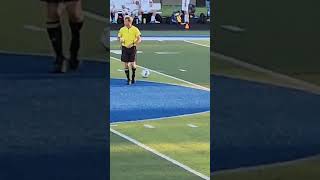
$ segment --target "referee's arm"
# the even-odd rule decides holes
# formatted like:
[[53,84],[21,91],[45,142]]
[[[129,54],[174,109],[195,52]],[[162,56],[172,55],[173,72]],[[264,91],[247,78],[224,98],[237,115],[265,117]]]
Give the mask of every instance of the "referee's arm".
[[138,36],[137,37],[137,38],[135,42],[133,43],[137,45],[141,43],[142,39],[140,35]]

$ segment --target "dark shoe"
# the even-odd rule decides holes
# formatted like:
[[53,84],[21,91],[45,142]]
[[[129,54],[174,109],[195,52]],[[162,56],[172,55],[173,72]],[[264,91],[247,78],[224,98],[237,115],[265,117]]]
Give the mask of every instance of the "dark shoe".
[[135,79],[134,78],[131,80],[131,84],[134,84],[135,83]]
[[52,72],[53,73],[66,73],[68,70],[68,64],[67,60],[63,57],[57,57],[54,63],[54,68]]
[[73,58],[69,60],[70,62],[69,63],[71,71],[72,70],[77,70],[78,69],[80,65],[80,61],[77,59],[73,59]]

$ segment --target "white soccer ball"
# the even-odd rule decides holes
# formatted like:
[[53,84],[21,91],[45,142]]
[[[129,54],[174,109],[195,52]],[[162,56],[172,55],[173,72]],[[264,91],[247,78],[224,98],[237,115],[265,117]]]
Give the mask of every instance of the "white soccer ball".
[[148,78],[150,75],[150,71],[147,69],[143,69],[141,73],[142,77],[144,78]]

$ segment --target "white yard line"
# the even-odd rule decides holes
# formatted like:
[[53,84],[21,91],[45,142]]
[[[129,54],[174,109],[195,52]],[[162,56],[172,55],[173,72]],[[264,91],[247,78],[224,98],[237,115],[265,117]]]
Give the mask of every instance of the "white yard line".
[[[185,36],[181,37],[177,36],[149,36],[143,37],[142,35],[142,40],[145,41],[182,41],[189,40],[191,43],[191,40],[210,40],[210,38],[208,37],[200,37],[202,36],[196,37],[191,37]],[[117,41],[117,37],[110,37],[110,42],[115,41]]]
[[179,162],[153,149],[138,141],[130,137],[115,130],[111,128],[110,127],[111,132],[129,141],[150,152],[168,161],[193,174],[203,179],[208,180],[211,178],[207,176]]
[[213,175],[216,175],[229,173],[233,173],[245,171],[249,171],[260,170],[268,168],[277,167],[281,167],[285,166],[292,165],[302,162],[307,161],[317,160],[320,159],[320,153],[319,155],[315,155],[310,157],[298,159],[290,161],[281,162],[269,164],[264,165],[260,165],[251,167],[246,167],[233,169],[227,170],[221,170],[213,172]]
[[23,28],[30,31],[41,32],[46,32],[46,29],[44,28],[32,25],[24,25]]
[[197,115],[201,115],[206,113],[210,113],[210,111],[205,111],[203,112],[188,114],[173,116],[163,117],[159,118],[147,119],[140,120],[128,121],[115,122],[111,123],[113,125],[127,123],[125,124],[130,123],[144,122],[155,121],[162,120],[170,118],[179,118],[192,116]]
[[185,42],[196,45],[210,48],[210,45],[207,45],[195,42],[187,40],[184,40]]
[[[53,54],[45,53],[39,53],[23,52],[16,52],[12,51],[0,50],[0,53],[5,54],[19,55],[32,56],[41,56],[50,57],[54,57],[54,55]],[[97,58],[85,57],[80,57],[81,60],[86,61],[93,61],[106,63],[109,61],[107,61],[102,58],[101,59]]]

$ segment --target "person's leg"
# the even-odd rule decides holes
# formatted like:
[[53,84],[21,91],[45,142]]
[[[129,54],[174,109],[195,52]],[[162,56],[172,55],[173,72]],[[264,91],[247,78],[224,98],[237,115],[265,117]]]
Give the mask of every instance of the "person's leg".
[[117,11],[118,10],[114,10],[114,18],[113,23],[117,24],[118,22],[119,15]]
[[46,22],[47,32],[52,46],[55,53],[56,59],[55,63],[54,72],[65,72],[67,67],[63,67],[63,63],[65,59],[64,56],[62,43],[63,45],[62,34],[62,30],[60,22],[59,3],[57,2],[44,2],[46,18]]
[[124,71],[127,78],[127,83],[129,86],[130,82],[130,78],[129,65],[129,50],[127,48],[123,47],[122,46],[121,60],[124,64]]
[[184,11],[184,22],[187,24],[189,24],[189,15],[188,11]]
[[136,56],[137,50],[135,46],[133,47],[132,47],[131,51],[130,60],[131,64],[130,62],[132,73],[132,77],[131,81],[133,85],[135,83],[135,79],[136,67],[137,67],[136,62]]
[[142,19],[143,11],[140,7],[139,11],[138,16],[139,23],[142,23]]
[[156,14],[157,14],[155,10],[154,10],[149,11],[152,13],[151,20],[150,22],[153,23],[160,23],[160,22],[156,20]]
[[127,83],[130,84],[130,76],[129,67],[129,63],[128,62],[124,62],[124,71],[127,78]]
[[80,32],[82,28],[83,24],[83,17],[82,4],[81,0],[72,0],[74,1],[69,1],[65,3],[67,12],[68,12],[70,29],[71,29],[72,37],[70,47],[70,68],[75,69],[77,69],[79,65],[80,61],[78,59],[78,55],[80,47]]
[[132,80],[131,81],[133,85],[135,82],[135,76],[136,70],[137,64],[136,66],[136,61],[132,62],[131,62],[132,76]]

